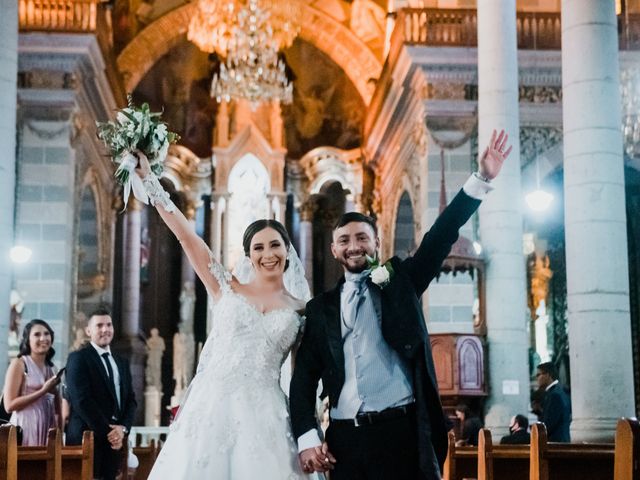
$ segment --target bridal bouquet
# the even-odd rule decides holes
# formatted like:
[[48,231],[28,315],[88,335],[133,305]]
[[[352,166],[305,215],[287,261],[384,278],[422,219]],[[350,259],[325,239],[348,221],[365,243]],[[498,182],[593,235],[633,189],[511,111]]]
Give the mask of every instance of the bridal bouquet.
[[159,177],[163,170],[163,163],[168,151],[169,145],[178,141],[179,137],[176,133],[169,131],[166,124],[160,120],[161,112],[151,112],[148,103],[143,103],[141,107],[136,107],[128,96],[128,106],[117,112],[116,121],[96,122],[98,136],[104,143],[113,161],[117,166],[115,177],[124,188],[124,195],[125,209],[131,190],[137,199],[146,204],[148,200],[141,181],[134,171],[139,161],[134,152],[139,151],[147,156],[152,172]]

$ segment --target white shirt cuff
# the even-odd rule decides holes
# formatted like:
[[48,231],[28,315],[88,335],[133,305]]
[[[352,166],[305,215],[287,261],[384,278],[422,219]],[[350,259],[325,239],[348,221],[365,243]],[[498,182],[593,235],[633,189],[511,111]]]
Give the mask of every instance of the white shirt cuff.
[[472,174],[468,179],[463,186],[463,191],[469,196],[475,199],[480,200],[484,200],[487,194],[495,188],[493,186],[477,177],[477,176]]
[[298,451],[299,453],[307,449],[316,447],[322,445],[322,442],[319,437],[318,433],[316,429],[313,429],[308,431],[299,437],[298,438]]

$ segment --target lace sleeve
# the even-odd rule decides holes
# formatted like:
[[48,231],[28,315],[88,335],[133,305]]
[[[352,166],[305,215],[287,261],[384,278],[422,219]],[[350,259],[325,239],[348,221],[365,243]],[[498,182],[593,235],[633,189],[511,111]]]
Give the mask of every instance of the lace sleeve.
[[222,292],[227,292],[231,290],[230,284],[232,277],[231,273],[224,268],[219,262],[214,259],[212,254],[210,252],[210,258],[209,269],[211,273],[214,277],[218,283]]

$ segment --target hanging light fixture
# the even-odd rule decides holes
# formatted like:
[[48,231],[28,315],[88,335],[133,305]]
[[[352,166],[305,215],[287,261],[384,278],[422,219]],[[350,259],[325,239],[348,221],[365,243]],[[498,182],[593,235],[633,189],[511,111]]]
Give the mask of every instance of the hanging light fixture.
[[[233,36],[233,30],[238,24],[238,12],[249,6],[251,0],[198,0],[196,11],[190,22],[186,37],[203,51],[210,53],[217,53],[223,57],[227,56],[229,44]],[[270,13],[269,22],[272,29],[271,35],[279,50],[289,47],[299,32],[299,25],[302,12],[299,2],[284,2],[276,0],[261,0],[260,6]]]
[[233,28],[230,39],[227,44],[227,57],[224,63],[220,63],[220,71],[212,77],[211,94],[218,102],[236,99],[246,99],[254,106],[261,102],[276,100],[286,104],[292,101],[293,86],[286,77],[285,64],[278,56],[278,45],[269,22],[270,12],[259,6],[257,0],[249,0],[247,6],[239,10],[237,16],[237,25]]
[[541,212],[547,210],[550,206],[554,198],[552,194],[542,189],[540,185],[539,161],[537,156],[535,160],[536,164],[536,189],[525,196],[525,200],[530,209],[535,212]]

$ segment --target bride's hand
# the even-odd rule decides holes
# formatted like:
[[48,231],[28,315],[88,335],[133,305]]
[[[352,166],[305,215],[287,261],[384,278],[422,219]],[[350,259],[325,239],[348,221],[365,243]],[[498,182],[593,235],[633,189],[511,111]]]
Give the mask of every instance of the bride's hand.
[[139,161],[138,166],[135,170],[137,174],[140,178],[144,178],[151,173],[151,170],[149,162],[145,154],[138,150],[134,154],[136,155]]

